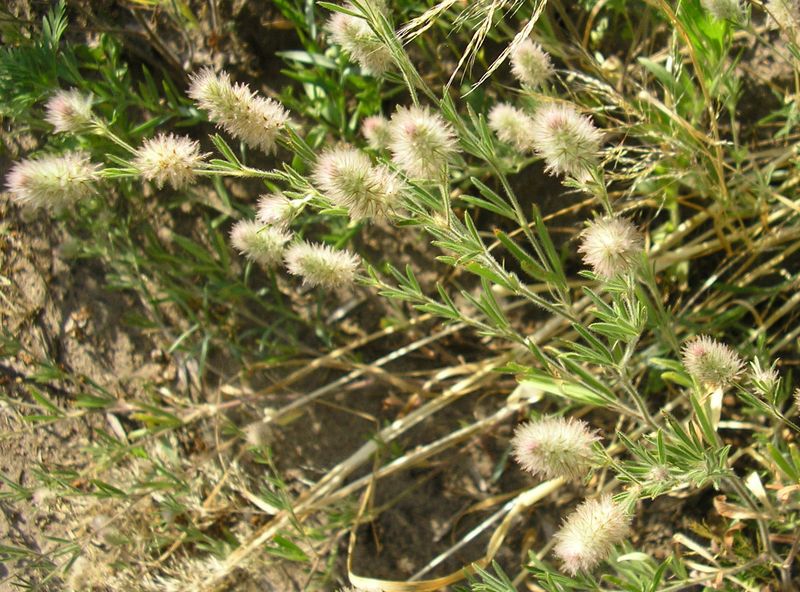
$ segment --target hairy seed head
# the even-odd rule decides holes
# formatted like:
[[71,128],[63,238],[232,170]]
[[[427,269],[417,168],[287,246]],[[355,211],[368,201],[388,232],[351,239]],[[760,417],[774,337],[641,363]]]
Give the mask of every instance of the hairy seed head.
[[349,285],[353,283],[360,260],[358,256],[348,251],[336,250],[328,245],[312,244],[301,241],[292,245],[286,252],[285,261],[289,273],[302,277],[304,285],[319,286],[326,289],[332,289]]
[[589,118],[578,113],[572,105],[562,104],[549,104],[539,108],[533,117],[532,138],[536,152],[545,160],[548,172],[555,175],[564,174],[580,181],[589,180],[591,169],[596,163],[602,138],[602,134],[595,127]]
[[284,228],[288,226],[294,216],[294,207],[291,201],[287,197],[280,193],[274,194],[266,194],[261,196],[257,204],[256,219],[264,225],[270,225]]
[[591,464],[592,454],[592,444],[600,438],[585,422],[571,418],[552,417],[543,418],[523,424],[516,429],[512,444],[515,458],[522,468],[535,476],[539,475],[547,479],[558,477],[569,479],[583,478]]
[[177,191],[195,182],[195,170],[203,161],[204,155],[200,154],[198,142],[192,140],[188,137],[162,133],[153,138],[147,139],[137,151],[133,162],[134,166],[146,180],[154,182],[159,189],[168,183]]
[[499,103],[491,109],[488,119],[488,124],[500,140],[513,146],[519,152],[529,152],[533,150],[533,143],[531,133],[533,126],[533,119],[520,109],[506,103]]
[[291,235],[276,227],[264,226],[257,222],[250,220],[240,220],[233,227],[231,231],[231,243],[242,255],[266,268],[274,268],[281,262],[284,252],[286,243],[290,240]]
[[611,279],[632,270],[643,250],[643,241],[641,233],[628,219],[620,217],[605,217],[592,222],[581,234],[581,243],[578,249],[583,256],[584,263],[591,266],[596,275],[605,279]]
[[450,125],[446,123],[440,115],[432,112],[428,107],[399,107],[390,120],[390,148],[393,161],[412,178],[431,180],[440,180],[448,162],[456,152],[455,134]]
[[326,197],[334,204],[347,209],[352,219],[373,218],[384,217],[390,208],[398,199],[401,189],[401,185],[396,176],[386,166],[373,166],[368,156],[357,149],[346,147],[327,150],[319,158],[314,171],[315,180]]
[[[341,46],[344,51],[365,71],[377,76],[382,75],[393,67],[393,59],[390,50],[379,38],[370,27],[366,19],[339,12],[335,12],[330,18],[326,27],[334,43]],[[344,8],[357,13],[357,9],[349,3]]]
[[253,148],[258,148],[268,153],[273,152],[279,135],[289,120],[289,114],[280,103],[271,99],[262,97],[251,91],[246,84],[232,84],[227,73],[215,74],[209,67],[192,76],[188,95],[197,102],[198,107],[207,111],[210,119],[229,133]]
[[685,345],[682,351],[683,364],[689,373],[699,382],[705,385],[719,388],[723,388],[733,383],[742,373],[744,364],[738,354],[730,347],[717,341],[710,337],[701,335],[694,338]]
[[778,387],[780,379],[779,374],[774,365],[767,368],[762,367],[760,361],[756,358],[751,362],[749,376],[751,383],[762,396],[768,397],[772,395]]
[[50,155],[18,162],[12,168],[7,178],[7,189],[11,194],[12,200],[25,207],[36,209],[42,208],[54,211],[60,211],[72,204],[93,194],[95,190],[94,184],[99,180],[100,166],[91,162],[89,156],[82,152],[69,152],[59,155]]
[[553,67],[549,55],[536,43],[528,38],[514,48],[511,54],[512,73],[523,86],[531,89],[535,89],[543,85],[553,75]]
[[384,150],[388,148],[390,141],[389,120],[381,115],[366,117],[362,123],[361,132],[367,141],[369,146],[375,150]]
[[589,571],[602,561],[608,558],[616,544],[622,541],[629,533],[630,519],[624,507],[614,502],[610,496],[595,500],[586,500],[568,517],[561,528],[555,535],[556,544],[554,550],[563,563],[563,569],[572,575],[582,571]]
[[49,99],[45,106],[46,110],[45,121],[53,125],[55,133],[66,132],[76,133],[82,131],[92,122],[92,96],[83,94],[75,89],[67,90],[59,90]]

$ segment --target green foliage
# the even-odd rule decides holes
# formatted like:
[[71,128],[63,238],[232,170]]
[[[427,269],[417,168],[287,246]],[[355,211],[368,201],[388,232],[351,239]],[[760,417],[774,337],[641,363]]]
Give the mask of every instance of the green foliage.
[[[329,584],[340,537],[397,503],[373,504],[374,483],[395,472],[419,466],[468,437],[480,436],[536,403],[535,415],[578,415],[601,433],[593,475],[554,498],[504,491],[505,450],[473,509],[502,503],[492,541],[495,549],[519,512],[569,512],[565,502],[608,492],[632,514],[634,532],[647,505],[683,495],[693,507],[692,521],[661,514],[652,519],[673,536],[658,549],[622,542],[586,570],[575,570],[539,535],[525,565],[476,567],[466,589],[476,592],[511,592],[526,578],[544,590],[676,590],[708,584],[790,590],[796,580],[791,559],[797,548],[798,410],[787,369],[799,354],[795,312],[800,236],[795,195],[797,111],[790,83],[772,82],[781,104],[762,106],[748,79],[747,43],[755,43],[788,68],[788,78],[798,80],[795,38],[786,40],[787,53],[768,44],[783,32],[714,18],[699,1],[638,4],[635,24],[628,3],[458,2],[336,3],[278,0],[273,4],[296,34],[295,46],[278,52],[287,82],[276,95],[292,115],[275,156],[251,152],[226,131],[206,136],[205,119],[176,81],[131,62],[114,34],[102,33],[91,46],[69,41],[66,3],[55,4],[37,27],[17,31],[0,51],[0,114],[14,129],[42,135],[42,153],[82,149],[103,165],[96,195],[54,216],[70,237],[62,250],[69,265],[98,265],[106,288],[133,303],[120,321],[153,337],[180,377],[172,385],[145,384],[135,393],[113,393],[91,377],[77,375],[5,327],[0,338],[0,358],[11,365],[26,360],[12,394],[2,396],[28,430],[79,420],[97,420],[85,468],[35,467],[34,480],[63,500],[89,499],[146,515],[147,529],[115,516],[121,528],[106,540],[118,574],[149,574],[179,586],[212,589],[252,561],[288,561],[322,587]],[[369,163],[401,187],[385,221],[349,220],[347,206],[319,189],[317,155],[333,145],[364,147],[363,120],[411,104],[429,105],[457,139],[458,151],[432,181],[405,174],[399,145],[363,149]],[[228,235],[232,222],[253,218],[259,193],[282,194],[291,206],[285,226],[299,239],[359,251],[365,272],[350,295],[310,290],[282,269],[266,269],[233,253]],[[520,151],[502,142],[490,109],[502,101],[535,118],[543,104],[566,101],[605,131],[602,154],[577,155],[589,163],[586,178],[543,179],[541,125],[516,131],[531,147]],[[311,476],[283,464],[293,446],[273,447],[240,426],[272,432],[290,427],[314,400],[376,425],[361,448]],[[208,156],[189,171],[195,183],[176,189],[143,181],[141,143],[165,131],[199,138]],[[625,259],[613,278],[600,274],[582,247],[581,227],[605,216],[625,216],[641,230],[646,248]],[[683,361],[682,344],[702,333],[731,345],[750,368],[724,385],[704,384]],[[92,532],[57,543],[47,555],[5,544],[0,554],[49,580],[72,569],[77,553],[93,554]],[[374,77],[345,49],[333,45],[326,21],[336,12],[391,54],[394,70]],[[532,31],[559,66],[557,75],[536,91],[519,88],[503,66]],[[55,91],[72,87],[93,97],[92,124],[74,134],[51,134],[41,109]],[[481,391],[482,408],[451,433],[423,439],[411,428],[474,390]],[[433,369],[387,364],[452,334],[466,335],[462,351],[437,343]],[[343,397],[373,379],[391,385],[378,415]],[[0,498],[17,504],[32,499],[36,488],[0,474]],[[173,25],[198,32],[198,17],[181,1],[163,9]],[[485,396],[514,380],[521,386],[507,398]],[[368,498],[356,512],[354,494],[364,487]],[[442,322],[419,337],[410,327]],[[594,248],[615,250],[613,235]],[[459,549],[465,540],[452,543],[440,560]],[[200,571],[190,583],[186,565]],[[563,480],[537,485],[559,489]]]

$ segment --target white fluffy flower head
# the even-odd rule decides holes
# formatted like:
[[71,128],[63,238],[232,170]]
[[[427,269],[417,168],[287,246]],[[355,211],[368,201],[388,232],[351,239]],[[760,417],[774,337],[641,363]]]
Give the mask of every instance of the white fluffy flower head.
[[600,438],[585,422],[571,418],[552,417],[540,419],[523,424],[516,429],[512,444],[515,458],[522,468],[535,476],[539,475],[547,479],[558,477],[574,479],[584,477],[591,464],[592,456],[592,444]]
[[[363,69],[369,73],[376,75],[381,75],[392,68],[393,64],[392,54],[386,45],[378,38],[365,19],[340,12],[335,12],[330,18],[326,27],[334,43],[338,44]],[[357,13],[357,9],[349,3],[344,8]]]
[[617,276],[632,270],[643,250],[643,238],[638,229],[626,218],[616,217],[606,217],[593,221],[581,234],[581,243],[578,250],[583,256],[584,262],[592,267],[595,274],[605,279],[612,279]]
[[242,255],[266,268],[276,267],[281,261],[284,253],[286,243],[290,240],[291,236],[279,228],[264,226],[252,220],[240,220],[233,227],[231,231],[231,243]]
[[512,73],[523,86],[531,89],[535,89],[543,85],[553,74],[553,67],[549,55],[536,43],[528,38],[512,50],[511,57]]
[[194,99],[198,106],[208,112],[209,118],[233,136],[241,140],[253,148],[259,148],[268,153],[273,152],[279,135],[289,120],[289,114],[280,103],[271,99],[262,97],[251,91],[247,84],[232,84],[227,73],[215,74],[209,67],[193,75],[188,95]]
[[59,90],[46,102],[46,111],[45,120],[53,126],[56,133],[65,132],[79,132],[83,130],[92,122],[92,96],[83,94],[75,89],[67,90]]
[[362,123],[361,132],[367,141],[369,146],[375,150],[384,150],[388,148],[390,141],[389,120],[381,115],[366,117]]
[[766,368],[761,365],[760,361],[756,358],[751,362],[749,376],[751,383],[760,394],[765,397],[769,397],[773,395],[778,386],[781,379],[779,374],[774,365]]
[[69,152],[59,155],[51,155],[19,162],[13,166],[7,178],[7,188],[14,201],[26,207],[59,211],[72,204],[93,194],[95,190],[94,185],[99,179],[100,166],[91,162],[89,156],[82,152]]
[[440,180],[448,162],[456,152],[456,143],[455,134],[450,125],[446,123],[440,115],[432,112],[428,107],[399,107],[390,121],[390,148],[394,162],[412,178],[431,180]]
[[598,500],[586,500],[568,517],[562,527],[555,535],[556,544],[554,549],[556,554],[562,561],[564,570],[573,575],[581,571],[589,571],[602,561],[608,558],[614,546],[628,536],[630,520],[624,507],[614,502],[611,497],[604,497]]
[[176,190],[181,189],[195,182],[195,170],[203,161],[204,155],[200,154],[198,142],[192,140],[188,137],[162,133],[153,138],[147,139],[137,151],[133,163],[137,169],[146,180],[154,182],[159,189],[168,183]]
[[685,345],[682,351],[682,356],[684,367],[699,383],[716,388],[723,388],[733,383],[743,373],[744,363],[736,352],[727,345],[723,344],[708,336],[701,335],[694,338]]
[[323,193],[331,202],[348,210],[352,219],[373,218],[383,217],[397,200],[401,189],[401,184],[392,172],[384,166],[373,166],[368,156],[359,150],[352,148],[336,148],[325,152],[319,158],[315,167],[314,176]]
[[302,277],[304,284],[311,286],[319,286],[326,289],[332,289],[349,285],[353,283],[356,271],[360,263],[360,258],[351,252],[334,249],[328,245],[312,244],[301,241],[290,246],[286,253],[285,262],[289,273]]
[[263,224],[281,227],[287,227],[291,221],[294,215],[294,207],[289,199],[280,192],[275,194],[266,194],[261,196],[257,204],[256,219]]
[[602,135],[595,127],[589,118],[579,113],[572,105],[562,104],[548,104],[538,109],[533,118],[532,136],[536,152],[545,159],[548,171],[552,174],[565,174],[581,181],[589,180],[591,170],[597,161]]
[[499,103],[492,108],[488,117],[488,124],[500,140],[513,146],[517,151],[528,152],[533,150],[533,143],[531,133],[533,122],[532,118],[521,110],[507,103]]

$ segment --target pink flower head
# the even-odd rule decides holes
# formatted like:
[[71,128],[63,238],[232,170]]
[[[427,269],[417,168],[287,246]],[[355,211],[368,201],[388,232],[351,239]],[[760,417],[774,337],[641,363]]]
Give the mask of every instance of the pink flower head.
[[643,238],[638,229],[626,218],[618,217],[606,217],[594,221],[584,230],[581,236],[582,240],[578,250],[583,256],[584,262],[592,267],[595,274],[605,279],[611,279],[633,269],[643,250]]
[[534,475],[540,475],[545,478],[563,477],[567,479],[576,479],[584,476],[591,465],[593,443],[600,439],[585,422],[571,418],[552,417],[543,418],[523,424],[516,429],[512,444],[515,458],[522,468]]
[[533,89],[542,86],[553,73],[553,67],[549,55],[536,43],[529,39],[527,39],[514,48],[511,54],[512,73],[524,86]]
[[224,72],[217,75],[209,67],[192,76],[189,96],[194,99],[197,105],[208,112],[209,118],[233,136],[241,140],[251,147],[260,149],[268,153],[273,152],[276,147],[277,138],[289,120],[289,114],[280,103],[269,98],[264,98],[255,93],[245,84],[232,84],[229,75]]
[[608,558],[614,546],[628,536],[630,529],[630,519],[623,506],[615,503],[609,495],[598,500],[586,500],[567,518],[562,527],[555,535],[555,553],[562,561],[564,570],[573,575],[581,571],[589,571],[602,561]]
[[68,91],[62,90],[57,91],[47,102],[45,120],[53,126],[56,133],[63,132],[78,132],[83,130],[91,123],[92,115],[92,96],[82,94],[77,90],[73,89]]
[[546,105],[538,109],[533,118],[532,139],[537,153],[544,158],[548,172],[555,175],[564,174],[580,181],[587,181],[590,177],[592,168],[596,163],[599,152],[602,135],[593,124],[590,118],[580,114],[572,105],[558,103]]
[[688,372],[700,383],[717,388],[723,388],[733,383],[743,373],[744,363],[736,352],[728,346],[719,342],[708,336],[698,336],[688,342],[684,347],[682,353],[683,363]]
[[320,286],[327,289],[331,289],[346,286],[353,283],[360,259],[357,255],[347,251],[337,250],[328,245],[314,244],[299,241],[291,246],[286,252],[285,261],[289,273],[302,277],[304,284],[311,286]]
[[412,178],[431,180],[439,180],[443,174],[448,162],[456,152],[456,143],[455,134],[450,125],[438,114],[432,112],[428,107],[399,107],[390,121],[390,147],[393,161]]

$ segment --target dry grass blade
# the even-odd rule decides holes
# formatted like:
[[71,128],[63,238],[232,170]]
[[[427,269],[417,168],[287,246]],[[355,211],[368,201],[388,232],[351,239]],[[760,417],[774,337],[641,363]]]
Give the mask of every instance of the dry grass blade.
[[[355,528],[351,532],[348,553],[348,574],[351,584],[368,590],[378,589],[386,592],[431,592],[462,580],[469,574],[473,573],[476,565],[482,567],[489,565],[504,541],[514,519],[522,512],[528,509],[560,488],[566,482],[561,478],[556,478],[542,483],[507,502],[502,508],[464,536],[460,542],[445,553],[435,558],[421,571],[408,581],[396,581],[371,578],[355,574],[352,570],[353,549],[356,543]],[[413,581],[443,561],[453,552],[474,538],[503,516],[501,524],[495,529],[488,543],[485,555],[470,564],[441,577],[422,581]],[[363,496],[360,510],[361,514],[366,508],[372,490],[370,486]]]
[[[511,42],[492,63],[487,70],[476,83],[473,84],[467,94],[480,87],[506,60],[517,47],[529,37],[535,25],[542,13],[546,5],[546,0],[536,0],[533,6],[530,19],[523,28],[514,38]],[[488,27],[486,30],[480,29],[473,37],[459,62],[455,72],[448,82],[448,87],[452,84],[458,71],[466,62],[470,64],[483,42],[483,39],[488,32]],[[485,25],[491,26],[491,18],[484,22]]]

